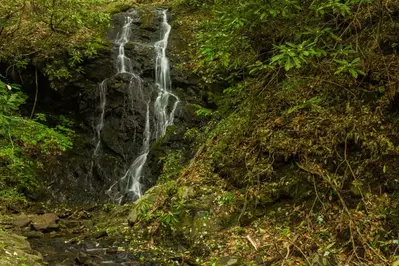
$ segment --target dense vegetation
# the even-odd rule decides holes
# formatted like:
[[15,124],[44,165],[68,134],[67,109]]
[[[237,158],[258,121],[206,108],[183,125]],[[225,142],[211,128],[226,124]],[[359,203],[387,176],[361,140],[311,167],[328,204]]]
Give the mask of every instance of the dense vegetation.
[[[39,88],[38,77],[39,71],[48,77],[55,89],[73,78],[73,73],[82,72],[81,64],[84,58],[94,55],[103,41],[99,38],[108,23],[110,15],[95,8],[106,1],[56,1],[40,0],[34,1],[18,0],[3,2],[0,8],[0,62],[2,75],[13,77],[20,83],[33,84],[36,100]],[[1,110],[0,126],[1,144],[0,156],[2,160],[0,166],[1,178],[0,185],[1,197],[12,198],[22,192],[29,193],[38,188],[36,177],[37,170],[41,168],[44,162],[56,161],[56,155],[72,146],[70,139],[73,132],[65,127],[70,122],[59,116],[56,128],[50,128],[46,125],[46,116],[42,114],[35,114],[36,101],[29,119],[20,116],[19,107],[24,104],[27,97],[20,90],[20,85],[10,83],[5,77],[1,76],[0,84]],[[21,74],[25,69],[36,69],[33,75],[24,78]]]
[[[65,82],[73,79],[73,75],[83,71],[81,64],[85,58],[93,57],[103,44],[102,36],[105,29],[109,25],[110,14],[105,10],[107,1],[103,0],[86,1],[69,0],[65,1],[55,0],[38,0],[32,1],[18,0],[5,3],[0,7],[0,36],[1,40],[0,49],[0,60],[7,63],[8,69],[17,72],[32,64],[41,68],[42,72],[52,81],[56,83],[60,81]],[[53,84],[55,88],[61,84]]]
[[54,128],[50,128],[43,123],[46,119],[46,115],[37,113],[33,119],[22,117],[19,113],[19,106],[25,102],[26,96],[20,92],[20,87],[16,84],[8,84],[0,80],[0,152],[0,200],[24,200],[24,196],[28,194],[32,195],[35,190],[39,188],[36,178],[36,170],[42,167],[44,162],[49,163],[50,160],[56,161],[56,156],[72,146],[70,139],[73,132],[61,123]]
[[[51,122],[47,122],[46,114],[36,113],[37,99],[40,88],[39,79],[44,76],[50,83],[53,90],[58,90],[74,80],[78,74],[84,74],[83,65],[85,60],[95,57],[98,51],[105,48],[103,38],[104,32],[109,25],[111,13],[117,11],[122,4],[103,0],[86,1],[82,0],[36,0],[32,1],[23,0],[5,1],[0,7],[0,73],[5,76],[0,76],[0,95],[1,99],[0,126],[0,156],[1,160],[0,167],[1,178],[0,185],[0,193],[2,198],[23,198],[27,194],[36,198],[39,185],[37,177],[43,167],[53,167],[62,151],[72,147],[71,138],[74,132],[70,128],[74,123],[64,116],[52,117]],[[33,108],[28,110],[25,104],[27,99],[26,94],[32,95]],[[30,117],[22,117],[21,113],[30,114]],[[10,84],[15,81],[20,84]]]
[[[275,1],[182,1],[174,1],[178,20],[175,26],[182,25],[191,45],[189,55],[191,60],[180,67],[197,73],[202,78],[204,89],[209,88],[208,98],[217,108],[199,108],[197,114],[211,120],[206,127],[188,131],[186,136],[196,142],[198,151],[194,159],[178,174],[177,187],[186,186],[200,192],[189,195],[180,189],[170,191],[169,182],[165,186],[170,195],[169,202],[152,219],[165,222],[165,209],[177,219],[169,219],[173,229],[179,224],[184,228],[187,219],[182,208],[191,212],[202,208],[192,206],[213,196],[204,219],[210,223],[216,220],[228,228],[216,235],[208,234],[209,228],[197,229],[203,233],[196,236],[193,244],[197,249],[206,245],[209,249],[201,251],[211,258],[230,253],[255,261],[260,255],[270,263],[286,265],[384,265],[395,259],[397,247],[397,206],[398,198],[397,159],[398,83],[398,56],[399,4],[394,1],[349,0],[345,1],[299,1],[295,0]],[[143,220],[148,220],[148,209],[156,209],[143,200]],[[254,244],[239,235],[248,235],[256,239]],[[165,169],[174,173],[176,167]]]
[[[197,115],[207,121],[206,126],[189,129],[185,135],[196,152],[194,158],[185,158],[186,150],[178,150],[163,158],[164,171],[157,185],[133,206],[132,220],[143,237],[155,239],[157,244],[171,245],[173,238],[191,248],[180,256],[199,264],[215,265],[218,258],[227,255],[239,257],[243,265],[259,262],[281,265],[398,265],[399,181],[398,177],[399,65],[399,2],[390,0],[246,0],[176,0],[168,2],[174,13],[173,27],[188,43],[179,53],[186,61],[176,66],[179,71],[194,72],[201,80],[201,87],[209,103],[205,106],[194,106]],[[32,1],[17,0],[0,6],[0,63],[17,72],[29,66],[40,69],[56,88],[72,80],[75,73],[80,73],[85,59],[95,55],[102,46],[101,35],[108,24],[110,15],[120,3],[102,0]],[[3,76],[0,85],[0,195],[25,192],[35,187],[34,175],[41,162],[72,146],[70,139],[72,133],[62,125],[52,129],[43,125],[45,117],[38,113],[33,120],[21,117],[17,108],[26,101],[18,85],[8,83]]]

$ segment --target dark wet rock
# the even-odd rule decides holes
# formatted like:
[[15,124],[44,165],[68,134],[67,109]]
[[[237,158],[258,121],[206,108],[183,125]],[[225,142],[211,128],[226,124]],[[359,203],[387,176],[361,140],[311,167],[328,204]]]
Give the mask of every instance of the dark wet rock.
[[43,208],[40,208],[36,209],[35,213],[36,211],[36,214],[41,215],[46,213],[46,212]]
[[95,239],[97,239],[108,236],[108,233],[105,231],[99,231],[95,233],[94,232],[93,237]]
[[73,228],[77,227],[81,225],[81,221],[77,220],[63,220],[59,223],[62,224],[64,227],[69,228]]
[[44,233],[43,233],[39,231],[27,231],[29,232],[25,232],[23,235],[29,239],[36,238],[40,238],[44,237]]
[[86,228],[82,227],[76,227],[78,228],[74,228],[69,232],[72,234],[79,235],[83,234],[86,230]]
[[117,248],[110,248],[106,250],[106,254],[110,254],[113,255],[117,254],[118,251]]

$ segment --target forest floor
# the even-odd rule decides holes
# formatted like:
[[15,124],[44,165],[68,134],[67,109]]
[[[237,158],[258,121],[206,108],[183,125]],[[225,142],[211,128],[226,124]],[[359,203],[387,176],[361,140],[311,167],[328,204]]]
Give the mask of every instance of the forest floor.
[[[153,261],[158,259],[151,254],[139,251],[133,251],[129,240],[123,234],[115,233],[123,231],[127,233],[130,229],[127,222],[107,214],[106,208],[95,205],[91,206],[70,207],[62,206],[53,207],[36,204],[32,204],[23,208],[11,208],[4,215],[0,215],[0,243],[1,265],[119,265],[160,265]],[[112,219],[113,224],[118,224],[118,228],[102,228],[102,222],[110,223]],[[110,220],[104,220],[107,216]]]

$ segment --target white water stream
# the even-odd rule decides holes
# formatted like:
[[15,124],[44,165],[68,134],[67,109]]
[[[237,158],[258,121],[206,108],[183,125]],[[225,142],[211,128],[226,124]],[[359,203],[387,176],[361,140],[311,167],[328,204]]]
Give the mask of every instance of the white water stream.
[[[130,165],[123,176],[112,185],[106,192],[112,199],[121,203],[126,194],[130,194],[133,201],[141,197],[143,193],[142,186],[142,180],[144,177],[145,166],[150,149],[150,143],[151,139],[158,139],[164,135],[167,127],[173,124],[174,116],[180,99],[172,93],[169,62],[166,53],[171,27],[168,23],[166,10],[159,11],[162,19],[161,26],[161,40],[154,44],[155,56],[155,82],[157,90],[157,96],[153,105],[154,121],[154,131],[152,136],[151,129],[151,121],[150,117],[151,97],[145,98],[143,89],[142,80],[138,74],[134,73],[130,58],[125,55],[125,46],[129,41],[133,23],[138,21],[139,17],[136,10],[130,10],[126,15],[125,21],[114,42],[118,47],[118,54],[116,60],[117,75],[123,73],[131,75],[129,86],[130,95],[140,95],[142,101],[146,107],[146,113],[142,146],[138,156]],[[93,154],[93,158],[99,154],[101,146],[101,131],[104,125],[104,117],[106,102],[106,96],[107,88],[106,83],[108,79],[105,79],[99,86],[101,114],[95,127],[95,134],[96,146]],[[118,193],[113,193],[114,188],[119,185]],[[133,97],[130,105],[133,109]]]
[[101,145],[101,131],[104,125],[104,120],[106,101],[106,95],[107,87],[106,83],[108,79],[105,79],[99,86],[100,107],[101,113],[98,121],[95,127],[95,136],[96,144],[95,149],[93,153],[93,157],[97,156],[99,153]]
[[[161,27],[163,38],[159,41],[155,43],[156,64],[155,67],[156,80],[155,80],[158,90],[158,95],[154,104],[154,112],[156,121],[155,126],[155,137],[158,139],[164,135],[168,126],[173,125],[174,116],[179,102],[179,98],[171,92],[171,88],[172,86],[170,76],[170,71],[169,60],[166,55],[166,51],[168,47],[168,41],[171,30],[171,26],[167,20],[167,10],[161,11],[162,19]],[[174,103],[170,112],[168,112],[169,102],[170,97],[174,97]]]

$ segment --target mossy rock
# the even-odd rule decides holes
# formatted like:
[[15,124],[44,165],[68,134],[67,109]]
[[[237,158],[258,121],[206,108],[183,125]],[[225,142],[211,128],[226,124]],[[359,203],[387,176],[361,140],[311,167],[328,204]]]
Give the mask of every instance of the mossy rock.
[[128,217],[129,224],[134,224],[139,220],[141,212],[145,209],[152,209],[155,205],[162,206],[166,200],[169,196],[171,190],[172,190],[177,186],[174,180],[169,182],[157,185],[148,190],[141,198],[134,203],[133,208]]
[[181,215],[179,225],[177,226],[177,230],[181,231],[187,239],[194,241],[200,237],[204,237],[207,235],[220,231],[222,227],[224,217],[217,215],[211,213],[212,206],[215,199],[215,194],[210,194],[204,195],[199,199],[189,199],[194,197],[196,192],[193,188],[189,187],[181,187],[178,191],[178,196],[187,200],[188,200],[185,207],[186,211]]
[[34,266],[44,265],[42,255],[32,250],[30,245],[25,237],[20,236],[6,232],[0,232],[0,265],[5,266],[25,265]]
[[226,256],[218,259],[216,263],[217,266],[234,266],[243,265],[240,263],[242,263],[241,259],[237,257],[231,256]]
[[195,192],[194,188],[189,186],[181,186],[183,187],[179,187],[177,193],[179,198],[185,199],[186,200],[195,196],[196,193]]

